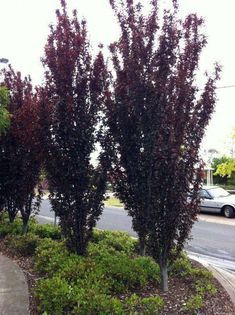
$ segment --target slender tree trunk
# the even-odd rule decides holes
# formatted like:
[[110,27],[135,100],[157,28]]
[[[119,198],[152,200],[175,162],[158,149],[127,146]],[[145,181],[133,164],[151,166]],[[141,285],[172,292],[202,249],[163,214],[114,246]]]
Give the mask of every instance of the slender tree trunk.
[[22,233],[23,235],[27,234],[28,230],[28,226],[29,218],[26,213],[25,214],[23,210],[21,210],[22,222],[23,222],[22,229]]
[[14,222],[14,217],[11,215],[9,215],[9,222],[12,223]]
[[23,235],[27,234],[28,230],[28,221],[26,222],[27,221],[23,221],[22,229],[22,233]]
[[83,223],[81,222],[81,218],[76,217],[74,220],[76,223],[76,225],[72,226],[73,234],[72,236],[70,233],[70,236],[68,240],[69,244],[69,246],[73,252],[74,252],[81,256],[85,256],[86,255],[87,245],[85,232],[85,228]]
[[7,209],[9,221],[11,223],[13,223],[16,215],[15,213],[17,212],[15,211],[13,203],[12,204],[9,200],[7,203]]
[[167,260],[165,259],[161,259],[160,264],[161,281],[161,288],[163,292],[167,292],[168,290],[168,273]]
[[145,256],[146,254],[146,246],[145,237],[139,237],[140,250],[140,254],[141,256]]
[[14,222],[16,215],[16,214],[15,210],[12,210],[8,211],[9,222],[12,223]]

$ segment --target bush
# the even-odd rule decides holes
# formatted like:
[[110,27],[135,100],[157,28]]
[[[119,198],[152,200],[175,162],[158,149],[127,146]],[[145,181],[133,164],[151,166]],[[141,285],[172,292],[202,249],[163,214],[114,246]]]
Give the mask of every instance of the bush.
[[88,251],[89,257],[96,262],[96,267],[100,270],[102,270],[106,278],[109,279],[111,292],[119,293],[136,288],[142,288],[150,281],[154,281],[158,282],[160,278],[159,267],[150,257],[143,257],[131,258],[123,251],[119,252],[114,250],[114,249],[102,244],[103,240],[98,244],[90,244]]
[[178,275],[180,276],[184,276],[189,275],[192,271],[192,267],[191,263],[189,259],[186,255],[186,254],[182,252],[179,258],[177,258],[171,266],[170,269],[170,274]]
[[[40,304],[41,310],[51,314],[54,309],[53,314],[65,314],[68,310],[72,314],[125,314],[123,309],[126,305],[119,300],[111,295],[142,288],[151,281],[159,282],[159,266],[149,257],[138,257],[134,258],[127,254],[131,254],[133,249],[132,244],[132,238],[128,243],[127,236],[120,233],[104,233],[98,232],[95,241],[89,245],[87,257],[83,257],[69,253],[62,241],[54,241],[50,239],[46,239],[41,240],[35,254],[35,265],[38,270],[50,279],[41,280],[38,285],[37,294]],[[156,309],[155,300],[141,300],[142,309]],[[116,244],[115,235],[123,239],[119,247]],[[55,307],[55,303],[61,304]]]
[[33,229],[33,233],[34,233],[40,237],[41,238],[50,238],[54,240],[60,240],[61,238],[61,232],[60,227],[51,225],[52,224],[46,224],[42,225],[40,224],[36,224]]
[[33,234],[29,234],[21,236],[19,235],[10,235],[6,237],[6,241],[5,241],[10,250],[15,254],[19,254],[25,256],[31,256],[34,254],[39,243],[39,237]]
[[195,289],[197,293],[201,295],[202,296],[207,295],[205,294],[209,294],[212,295],[212,296],[216,294],[217,290],[213,284],[207,280],[204,284],[202,280],[197,280],[199,281],[196,281]]
[[2,217],[0,225],[0,237],[4,237],[8,235],[18,235],[22,234],[22,220],[19,218],[17,218],[13,221],[15,222],[10,223],[8,218],[7,214],[4,214]]
[[118,314],[116,315],[123,314],[122,303],[117,299],[103,293],[101,288],[94,283],[89,283],[89,284],[85,281],[81,283],[77,286],[72,286],[64,279],[59,276],[56,276],[49,279],[41,280],[39,282],[36,291],[36,296],[40,301],[40,310],[49,314],[61,315],[69,313],[74,314]]
[[65,311],[71,310],[71,304],[75,299],[75,294],[74,290],[68,283],[65,279],[61,279],[59,276],[55,276],[55,277],[48,279],[39,280],[37,286],[35,295],[40,301],[39,307],[40,311],[45,312],[48,314],[60,315],[65,314]]
[[116,251],[125,252],[123,253],[129,254],[133,253],[134,250],[137,245],[137,241],[132,238],[126,233],[118,231],[101,231],[95,230],[93,233],[92,243],[93,242],[97,244],[98,243],[105,246],[110,249],[112,249]]
[[205,269],[193,267],[187,256],[183,252],[180,257],[175,261],[171,267],[171,273],[177,275],[191,279],[192,284],[192,288],[196,293],[190,297],[183,308],[183,310],[192,314],[196,314],[198,310],[200,310],[204,305],[204,301],[205,295],[214,295],[216,292],[216,288],[211,281],[213,277],[211,272]]
[[203,279],[204,281],[209,280],[211,280],[213,277],[211,272],[205,269],[193,267],[189,259],[186,255],[185,253],[181,253],[180,257],[179,258],[175,260],[170,269],[171,274],[177,275],[185,277],[186,276],[191,276],[195,281],[199,279]]
[[155,314],[157,315],[164,305],[164,302],[162,298],[158,296],[146,298],[142,298],[135,294],[132,294],[130,298],[126,299],[125,304],[126,313],[131,314],[141,314],[150,315]]
[[74,314],[80,314],[84,315],[91,314],[99,314],[106,315],[113,314],[120,315],[124,314],[122,303],[119,299],[106,294],[102,293],[102,289],[100,292],[100,287],[95,287],[94,285],[90,287],[85,286],[85,288],[81,286],[77,293],[77,298],[76,302],[77,306],[75,306],[73,310]]
[[85,315],[88,314],[98,314],[107,315],[111,314],[115,315],[134,314],[147,314],[145,315],[157,314],[162,308],[164,304],[162,299],[159,296],[147,298],[142,298],[134,294],[129,298],[125,300],[123,304],[120,300],[102,292],[99,286],[97,286],[93,283],[88,285],[85,281],[77,286],[71,286],[66,280],[59,277],[58,275],[50,279],[40,280],[36,290],[36,296],[40,301],[40,311],[50,314],[60,315],[68,313]]
[[160,283],[160,268],[158,264],[150,257],[142,256],[144,257],[139,257],[135,258],[135,262],[141,267],[145,274],[145,276],[148,280],[149,281]]
[[213,277],[212,273],[209,271],[205,269],[199,268],[191,268],[190,273],[190,274],[195,280],[195,281],[199,279],[202,281],[207,282],[205,281],[210,282],[210,281]]
[[195,288],[196,294],[191,296],[186,303],[185,307],[183,308],[187,311],[189,311],[194,314],[204,306],[204,301],[205,295],[211,295],[211,296],[215,295],[217,291],[215,287],[210,281],[209,277],[210,273],[209,273],[205,270],[196,269],[197,272],[195,274],[200,270],[200,271],[205,271],[205,274],[204,272],[200,272],[199,276],[197,277],[201,277],[199,281],[198,279],[195,284]]
[[69,254],[66,248],[64,243],[62,242],[55,241],[48,238],[45,238],[40,241],[37,249],[35,253],[35,257],[34,258],[36,270],[44,274],[47,274],[49,277],[55,273],[55,271],[61,270],[63,265]]
[[[8,235],[22,235],[23,231],[23,225],[21,217],[17,216],[16,217],[14,221],[10,223],[9,220],[8,214],[5,212],[1,214],[0,221],[0,237],[4,237]],[[35,230],[37,226],[39,226],[34,218],[30,218],[28,225],[28,232],[31,232],[29,233],[34,234],[34,230]]]
[[183,309],[184,310],[188,312],[190,312],[190,314],[197,314],[197,311],[202,308],[204,304],[203,299],[203,297],[199,294],[197,294],[193,296],[189,298],[189,299],[186,303],[186,304]]

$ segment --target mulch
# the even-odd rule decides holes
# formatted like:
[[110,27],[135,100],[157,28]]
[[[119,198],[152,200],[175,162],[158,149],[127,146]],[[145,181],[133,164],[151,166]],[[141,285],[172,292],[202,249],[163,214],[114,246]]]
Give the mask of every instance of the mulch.
[[[152,285],[148,286],[140,292],[134,292],[144,297],[159,295],[164,299],[165,306],[159,315],[189,315],[191,313],[183,311],[182,307],[193,293],[193,284],[190,280],[179,277],[170,277],[169,282],[169,290],[167,293],[163,293],[157,288]],[[0,253],[14,260],[20,267],[23,271],[26,277],[28,283],[30,308],[30,315],[40,315],[40,313],[37,309],[37,302],[34,297],[33,293],[37,282],[41,277],[35,271],[33,267],[33,262],[31,257],[24,257],[13,254],[4,243],[4,239],[0,239]],[[205,304],[203,308],[195,314],[198,315],[235,315],[235,308],[228,294],[218,281],[214,278],[212,281],[217,289],[217,293],[213,296],[208,295],[205,299]],[[192,262],[195,266],[203,268],[198,262]]]

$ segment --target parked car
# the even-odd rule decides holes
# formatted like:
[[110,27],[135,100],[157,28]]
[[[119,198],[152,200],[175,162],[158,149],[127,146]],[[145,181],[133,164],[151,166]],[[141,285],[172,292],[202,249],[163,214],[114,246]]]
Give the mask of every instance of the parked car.
[[225,217],[230,218],[235,216],[235,195],[232,195],[228,192],[222,188],[217,186],[202,186],[204,187],[200,190],[201,202],[200,207],[202,212],[207,212],[220,213],[224,215]]

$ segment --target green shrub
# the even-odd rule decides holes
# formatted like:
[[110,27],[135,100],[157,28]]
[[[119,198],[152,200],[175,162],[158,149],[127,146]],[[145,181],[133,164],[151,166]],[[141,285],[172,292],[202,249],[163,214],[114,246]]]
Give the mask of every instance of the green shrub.
[[158,314],[161,309],[163,308],[164,304],[164,302],[162,298],[158,296],[153,297],[143,298],[142,299],[140,304],[140,308],[143,313],[143,314],[147,315]]
[[160,278],[159,269],[158,265],[149,257],[144,257],[130,258],[127,254],[123,252],[119,252],[115,251],[110,253],[110,252],[106,245],[97,244],[93,244],[89,248],[89,255],[96,263],[96,267],[99,268],[110,282],[111,291],[119,293],[136,288],[142,288],[151,280],[158,282]]
[[213,277],[211,272],[207,270],[206,269],[193,267],[189,259],[186,255],[187,254],[182,253],[180,257],[174,261],[170,268],[170,273],[175,275],[186,276],[191,276],[195,281],[199,279],[203,279],[204,281],[209,280],[213,279],[211,278]]
[[97,294],[96,296],[91,290],[91,295],[86,292],[85,296],[84,294],[84,299],[80,299],[79,304],[79,306],[74,308],[74,314],[78,314],[85,315],[90,314],[111,315],[109,314],[116,315],[120,315],[124,314],[123,307],[121,302],[119,299],[105,295]]
[[186,311],[191,313],[192,314],[197,314],[200,309],[204,306],[204,301],[205,295],[214,295],[217,291],[215,287],[211,281],[212,277],[213,277],[211,272],[205,269],[199,268],[193,268],[191,265],[190,269],[186,263],[187,268],[185,268],[183,273],[180,274],[184,276],[190,277],[194,285],[193,288],[195,291],[195,295],[192,295],[188,300],[183,308]]
[[[47,279],[40,281],[37,291],[37,295],[40,305],[40,309],[48,314],[88,314],[127,314],[123,308],[127,308],[123,302],[111,295],[126,292],[133,289],[141,289],[151,281],[158,282],[160,278],[159,267],[150,257],[133,257],[133,250],[135,242],[122,233],[111,233],[95,232],[93,238],[93,242],[89,244],[87,256],[83,257],[68,252],[63,241],[56,241],[46,238],[40,241],[34,258],[36,267],[38,271],[46,275]],[[138,309],[144,314],[157,314],[157,311],[161,304],[159,298],[142,299],[138,298]],[[60,306],[55,307],[56,301]],[[59,301],[62,294],[63,298]]]
[[204,296],[204,295],[209,294],[213,296],[214,295],[217,293],[217,290],[215,286],[209,281],[205,282],[207,283],[202,283],[202,281],[197,281],[195,287],[197,293]]
[[71,309],[71,305],[75,300],[76,293],[73,287],[69,285],[65,279],[61,279],[59,276],[55,276],[55,277],[48,279],[39,280],[37,286],[35,294],[36,297],[39,301],[39,310],[47,314],[60,315],[65,314],[65,312]]
[[25,235],[10,235],[6,237],[6,241],[5,241],[8,247],[13,253],[18,254],[25,256],[31,256],[34,254],[39,243],[39,237],[33,234],[29,234]]
[[137,241],[132,238],[126,233],[118,231],[100,231],[96,230],[93,232],[93,236],[92,240],[94,243],[98,243],[101,245],[107,246],[110,250],[113,249],[117,251],[123,252],[127,254],[131,254],[134,250],[137,244]]
[[125,305],[126,313],[131,314],[141,314],[150,315],[155,314],[157,315],[164,305],[163,299],[162,298],[158,296],[146,298],[142,298],[135,294],[132,294],[129,298],[125,300]]
[[76,314],[80,314],[84,315],[89,314],[103,314],[101,315],[107,314],[107,315],[111,314],[115,314],[119,315],[124,314],[122,304],[120,300],[109,295],[104,292],[106,290],[102,287],[102,283],[93,282],[88,282],[85,280],[79,284],[76,298],[76,302],[77,306],[75,306],[73,312]]
[[72,280],[76,283],[80,280],[85,278],[90,282],[94,281],[95,282],[102,280],[103,284],[108,287],[110,292],[115,292],[119,293],[136,288],[143,288],[148,282],[152,281],[159,282],[159,266],[149,257],[143,257],[131,258],[122,251],[109,250],[108,246],[104,244],[90,244],[88,252],[88,257],[84,258],[68,252],[63,242],[57,242],[49,239],[45,239],[39,243],[35,256],[35,263],[36,269],[49,277],[53,276],[57,272],[67,280],[71,282]]
[[107,256],[114,255],[114,256],[119,254],[113,247],[109,247],[106,245],[102,243],[97,243],[99,244],[93,243],[89,243],[88,246],[87,252],[89,257],[95,260],[96,262],[101,260],[105,257]]
[[206,281],[210,281],[213,277],[212,273],[209,270],[200,268],[192,268],[190,272],[190,275],[196,280],[200,279],[201,280]]
[[172,265],[171,264],[170,270],[170,274],[178,275],[181,276],[185,276],[189,275],[192,271],[192,267],[191,263],[189,259],[186,255],[187,254],[181,253],[180,257],[176,259]]
[[204,303],[203,298],[200,294],[196,294],[196,295],[190,297],[183,309],[185,311],[190,312],[190,314],[197,314],[197,311],[201,309],[203,307]]
[[115,314],[119,315],[123,314],[122,303],[117,299],[103,293],[101,287],[96,285],[95,283],[88,283],[84,281],[78,286],[72,286],[64,279],[59,276],[56,276],[49,279],[44,279],[39,281],[36,291],[36,296],[40,302],[39,307],[40,311],[55,315],[69,314]]
[[50,238],[54,240],[60,240],[61,238],[61,232],[60,227],[51,225],[52,224],[43,224],[45,225],[40,224],[36,224],[33,229],[33,233],[34,233],[40,237],[41,238]]
[[22,234],[22,220],[19,218],[17,218],[13,221],[15,222],[10,223],[7,217],[8,216],[4,216],[0,223],[0,237],[4,237],[8,235],[18,235]]
[[[4,237],[8,235],[22,235],[23,229],[23,225],[21,217],[17,216],[16,217],[14,221],[10,223],[9,220],[8,215],[5,211],[5,213],[1,214],[0,225],[0,237]],[[36,221],[35,218],[30,218],[28,225],[28,232],[32,234],[34,234],[34,229],[35,231],[36,226],[39,226]]]
[[50,277],[52,275],[57,271],[62,269],[62,267],[69,254],[63,242],[55,241],[49,238],[45,238],[45,239],[40,240],[38,247],[35,253],[34,259],[36,270]]
[[139,257],[135,258],[135,263],[141,267],[144,273],[146,278],[150,281],[158,283],[160,283],[160,268],[158,264],[150,257],[144,256]]
[[110,259],[102,263],[106,272],[106,276],[110,277],[111,290],[116,293],[121,293],[133,289],[139,289],[143,287],[147,284],[147,279],[144,272],[139,264],[134,261],[130,261],[129,257],[122,256],[124,257],[110,257]]
[[[83,279],[89,269],[89,265],[88,260],[83,257],[77,255],[71,254],[61,258],[59,269],[56,270],[56,272],[59,271],[61,276],[62,277],[71,282],[76,281],[76,279]],[[92,270],[91,266],[90,270]]]

